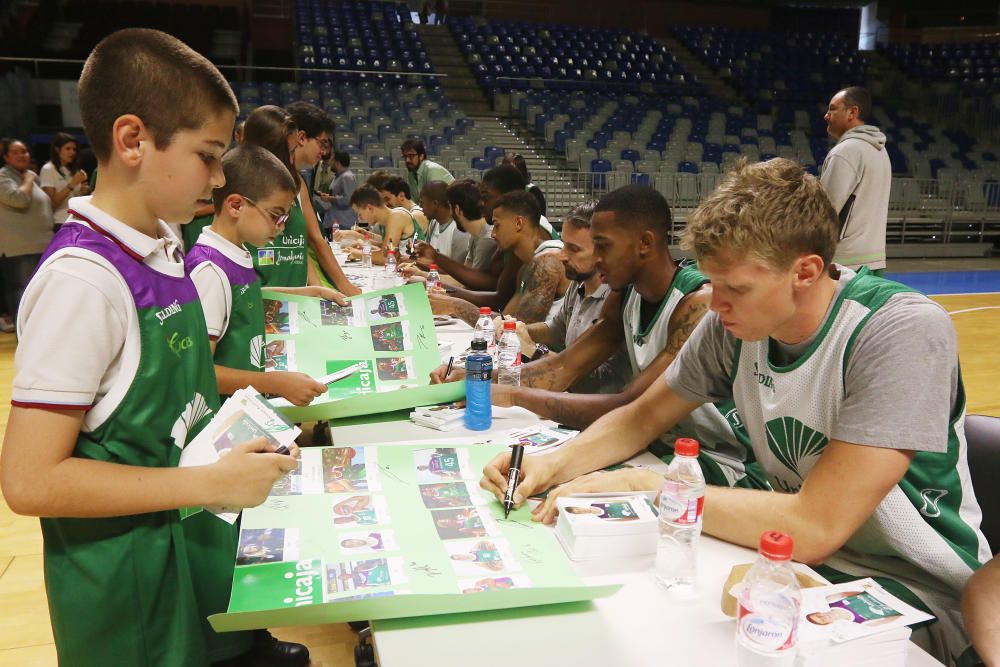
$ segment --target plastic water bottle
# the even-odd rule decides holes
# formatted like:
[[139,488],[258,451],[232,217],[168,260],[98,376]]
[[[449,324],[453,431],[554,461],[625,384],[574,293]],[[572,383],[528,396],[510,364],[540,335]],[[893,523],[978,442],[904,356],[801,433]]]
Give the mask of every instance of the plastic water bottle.
[[430,292],[437,288],[441,288],[441,280],[437,264],[431,264],[428,273],[425,284],[427,291]]
[[656,578],[670,590],[693,590],[696,578],[696,542],[701,532],[705,487],[705,479],[697,460],[699,445],[697,441],[689,438],[678,438],[675,443],[675,457],[665,475],[660,497],[659,529],[660,533],[655,564]]
[[364,238],[362,248],[362,268],[367,269],[372,269],[372,249],[370,236],[366,231]]
[[474,338],[480,338],[487,342],[487,351],[495,361],[497,357],[497,352],[495,330],[491,317],[491,309],[485,306],[480,308],[480,316],[475,324]]
[[466,370],[465,382],[466,390],[466,410],[463,418],[465,427],[471,430],[481,431],[490,429],[492,423],[491,390],[493,363],[492,356],[487,353],[486,341],[481,338],[477,337],[472,340],[472,352],[465,360]]
[[385,270],[386,274],[394,275],[396,271],[397,264],[395,251],[390,249],[387,255],[385,265]]
[[789,666],[794,665],[801,598],[800,590],[791,562],[794,540],[789,536],[776,530],[762,533],[759,544],[759,557],[744,579],[739,601],[736,641],[737,645],[737,664],[741,667],[766,667]]
[[520,341],[516,332],[516,320],[506,320],[503,326],[503,332],[499,346],[499,372],[498,383],[503,385],[520,386],[521,360]]

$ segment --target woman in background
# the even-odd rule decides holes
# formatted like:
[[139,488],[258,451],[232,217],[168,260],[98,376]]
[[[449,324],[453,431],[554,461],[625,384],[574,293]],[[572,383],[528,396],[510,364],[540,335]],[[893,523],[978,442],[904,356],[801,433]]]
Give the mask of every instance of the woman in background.
[[0,144],[0,154],[4,163],[0,171],[0,262],[8,311],[15,321],[19,304],[30,277],[52,237],[52,208],[50,199],[38,184],[36,174],[29,169],[31,158],[24,142],[14,139],[1,139]]
[[53,213],[53,223],[57,231],[68,217],[68,205],[71,197],[89,194],[88,174],[79,167],[78,141],[71,135],[63,131],[54,135],[50,151],[50,160],[41,169],[39,179],[42,190],[49,196]]

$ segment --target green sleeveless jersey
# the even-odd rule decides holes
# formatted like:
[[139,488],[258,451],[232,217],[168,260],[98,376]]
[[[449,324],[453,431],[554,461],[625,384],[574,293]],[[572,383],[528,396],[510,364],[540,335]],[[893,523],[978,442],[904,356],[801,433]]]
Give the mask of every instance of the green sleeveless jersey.
[[[662,436],[653,451],[667,460],[672,460],[674,441],[679,437],[691,437],[700,442],[699,462],[709,484],[724,486],[740,486],[754,488],[769,488],[758,469],[752,466],[753,459],[734,404],[726,403],[702,405]],[[632,286],[627,290],[623,306],[623,321],[625,332],[625,344],[634,375],[638,375],[648,367],[666,347],[669,336],[669,323],[674,312],[684,298],[709,281],[693,264],[677,269],[669,288],[652,319],[643,326],[641,319],[642,298]]]
[[231,306],[226,329],[216,343],[214,362],[225,367],[248,371],[263,371],[262,355],[265,325],[260,282],[254,269],[239,264],[219,250],[199,241],[191,250],[185,259],[187,270],[190,275],[198,265],[209,262],[222,270],[226,277],[231,291]]
[[[825,561],[824,567],[855,577],[883,577],[896,583],[879,582],[904,599],[915,594],[938,619],[930,632],[956,657],[969,645],[962,633],[957,601],[969,576],[989,557],[989,548],[979,528],[981,514],[969,477],[964,429],[965,398],[960,377],[956,397],[950,407],[948,434],[928,433],[928,438],[947,438],[946,452],[917,451],[902,479],[887,493],[874,512],[838,552]],[[785,366],[772,362],[770,339],[736,342],[733,369],[733,394],[759,463],[776,492],[797,493],[828,444],[838,422],[840,409],[849,390],[844,379],[856,339],[876,312],[890,306],[893,295],[915,292],[909,287],[873,276],[865,267],[840,290],[821,329],[799,358]]]
[[[189,527],[176,510],[106,518],[43,518],[41,522],[45,548],[45,576],[54,636],[61,661],[72,665],[137,665],[187,667],[238,655],[249,648],[249,635],[223,637],[213,632],[204,617],[225,610],[230,591],[237,536],[236,528],[212,516]],[[96,254],[120,274],[135,303],[141,357],[132,381],[105,421],[78,435],[73,457],[145,467],[176,467],[181,452],[219,405],[203,312],[194,285],[186,275],[167,275],[148,266],[93,223],[75,215],[50,245],[42,261],[64,248],[81,248]]]

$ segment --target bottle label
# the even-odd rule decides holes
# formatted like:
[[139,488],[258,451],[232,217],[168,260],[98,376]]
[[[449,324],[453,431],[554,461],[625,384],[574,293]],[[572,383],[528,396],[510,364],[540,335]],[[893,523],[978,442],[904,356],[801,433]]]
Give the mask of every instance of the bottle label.
[[476,380],[488,382],[492,381],[492,372],[493,368],[492,359],[486,355],[479,357],[469,356],[466,361],[467,380]]
[[686,488],[684,484],[670,480],[665,480],[661,491],[660,508],[660,514],[662,518],[673,523],[685,525],[696,525],[700,522],[704,505],[704,495],[696,498],[684,498]]
[[745,605],[745,601],[741,601],[738,612],[738,632],[748,646],[763,652],[779,652],[789,650],[795,646],[798,607],[782,596],[769,596],[762,599],[756,599],[756,609],[750,610]]

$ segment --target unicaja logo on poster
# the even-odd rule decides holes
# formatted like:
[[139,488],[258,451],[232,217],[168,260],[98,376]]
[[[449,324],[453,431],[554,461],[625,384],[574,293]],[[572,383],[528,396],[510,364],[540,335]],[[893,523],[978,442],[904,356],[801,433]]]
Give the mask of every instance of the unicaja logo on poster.
[[322,602],[322,580],[320,570],[315,569],[319,562],[312,560],[304,560],[295,562],[295,572],[286,572],[284,576],[289,579],[294,578],[294,597],[286,597],[282,602],[298,607]]

